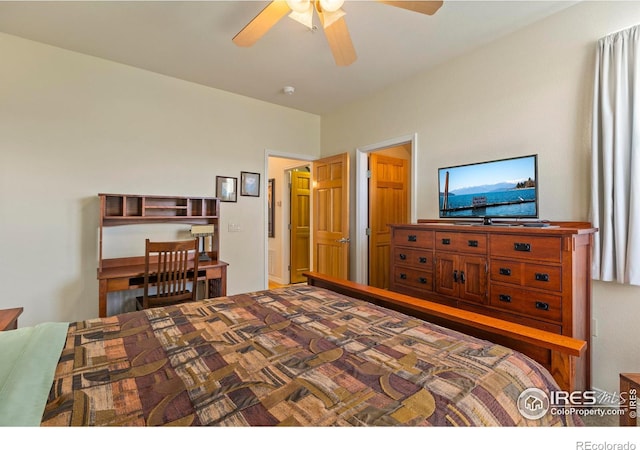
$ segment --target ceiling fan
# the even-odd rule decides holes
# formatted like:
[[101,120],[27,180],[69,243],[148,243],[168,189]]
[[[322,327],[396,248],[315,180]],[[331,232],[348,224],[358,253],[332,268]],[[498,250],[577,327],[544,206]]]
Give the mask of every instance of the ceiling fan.
[[[237,46],[248,47],[254,44],[272,28],[281,19],[288,14],[291,18],[300,22],[310,28],[313,28],[312,19],[314,10],[316,11],[333,55],[335,61],[338,66],[348,66],[356,60],[356,55],[344,17],[345,13],[342,9],[345,0],[273,0],[232,39]],[[428,15],[433,15],[442,6],[443,1],[420,0],[416,1],[376,0],[382,3]]]

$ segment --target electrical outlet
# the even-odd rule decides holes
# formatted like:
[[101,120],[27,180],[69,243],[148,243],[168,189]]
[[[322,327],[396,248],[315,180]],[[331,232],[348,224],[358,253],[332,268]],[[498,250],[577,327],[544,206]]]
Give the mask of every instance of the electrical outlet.
[[228,231],[231,232],[240,232],[241,230],[241,228],[239,224],[235,223],[229,223],[228,226]]

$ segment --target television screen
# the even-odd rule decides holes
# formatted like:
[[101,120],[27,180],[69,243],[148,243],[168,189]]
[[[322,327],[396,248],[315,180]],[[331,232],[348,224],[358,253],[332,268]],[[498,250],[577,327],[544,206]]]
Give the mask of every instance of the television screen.
[[482,218],[485,223],[490,223],[492,218],[538,218],[537,154],[519,157],[442,168],[438,169],[439,183],[439,214],[441,218],[461,218],[465,219]]

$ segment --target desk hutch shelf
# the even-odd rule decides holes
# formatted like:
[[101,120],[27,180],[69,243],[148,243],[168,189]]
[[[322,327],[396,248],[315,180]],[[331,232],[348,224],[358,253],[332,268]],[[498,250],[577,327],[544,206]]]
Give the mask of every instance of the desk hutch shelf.
[[99,255],[98,278],[100,282],[99,317],[106,317],[106,294],[110,291],[136,288],[133,275],[125,281],[128,275],[136,271],[144,260],[144,256],[121,258],[103,259],[103,228],[115,226],[140,224],[161,223],[205,224],[214,226],[214,233],[211,239],[210,251],[207,252],[212,262],[198,264],[206,275],[198,278],[207,280],[207,285],[215,289],[208,289],[207,295],[212,296],[226,295],[226,263],[218,260],[219,252],[219,220],[220,202],[218,198],[206,197],[157,196],[122,194],[110,194],[100,193]]
[[102,222],[105,226],[147,222],[160,221],[167,222],[184,220],[191,223],[214,223],[219,217],[219,200],[215,198],[169,197],[130,195],[99,194],[101,198]]

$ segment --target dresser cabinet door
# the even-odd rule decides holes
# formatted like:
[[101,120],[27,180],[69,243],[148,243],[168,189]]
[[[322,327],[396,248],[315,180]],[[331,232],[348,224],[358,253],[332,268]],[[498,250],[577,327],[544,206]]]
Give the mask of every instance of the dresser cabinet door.
[[436,254],[436,267],[435,288],[436,292],[443,294],[457,297],[459,290],[459,271],[458,267],[459,261],[459,255],[441,252]]
[[463,300],[479,303],[484,303],[487,297],[487,259],[479,256],[461,255],[440,252],[436,254],[436,265],[435,290],[439,293],[457,297]]
[[458,277],[460,286],[459,297],[463,300],[479,303],[484,303],[487,297],[487,258],[476,256],[460,256],[459,277]]

